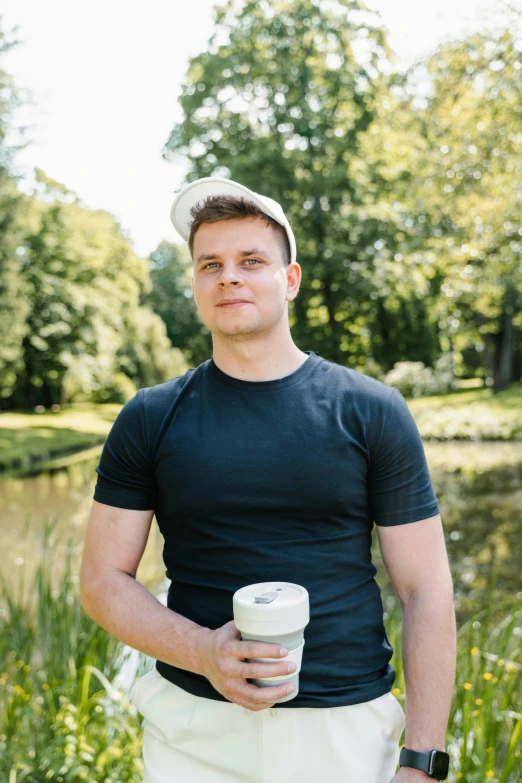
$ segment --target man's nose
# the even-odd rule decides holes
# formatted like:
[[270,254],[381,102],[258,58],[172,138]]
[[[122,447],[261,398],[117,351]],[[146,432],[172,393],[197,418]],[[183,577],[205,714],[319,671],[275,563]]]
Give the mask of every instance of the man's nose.
[[221,272],[220,277],[220,283],[236,283],[241,282],[241,276],[236,268],[232,266],[228,267],[224,267]]

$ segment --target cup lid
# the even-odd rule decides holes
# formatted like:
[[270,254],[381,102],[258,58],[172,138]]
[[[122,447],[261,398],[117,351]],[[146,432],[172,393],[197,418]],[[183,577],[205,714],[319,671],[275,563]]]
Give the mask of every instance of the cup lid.
[[272,581],[248,585],[236,591],[233,597],[234,618],[241,622],[259,622],[269,624],[285,620],[289,620],[298,627],[303,627],[309,620],[309,593],[303,586],[293,583],[278,581]]

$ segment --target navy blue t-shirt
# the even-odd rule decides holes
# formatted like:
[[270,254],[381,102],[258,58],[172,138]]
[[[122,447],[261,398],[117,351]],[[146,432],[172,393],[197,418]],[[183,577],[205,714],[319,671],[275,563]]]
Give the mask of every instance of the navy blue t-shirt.
[[[393,651],[385,632],[381,596],[371,559],[372,523],[383,526],[408,524],[440,513],[418,429],[400,391],[375,379],[306,351],[308,357],[296,371],[280,379],[247,382],[222,372],[212,358],[173,380],[140,390],[120,411],[106,440],[100,460],[94,500],[124,509],[153,510],[164,539],[163,559],[170,584],[166,606],[198,624],[214,630],[233,619],[232,595],[247,584],[276,580],[302,584],[309,592],[310,608],[297,697],[276,707],[334,707],[369,701],[391,690],[396,674],[390,663]],[[203,676],[158,660],[155,666],[162,676],[194,695],[228,702]]]

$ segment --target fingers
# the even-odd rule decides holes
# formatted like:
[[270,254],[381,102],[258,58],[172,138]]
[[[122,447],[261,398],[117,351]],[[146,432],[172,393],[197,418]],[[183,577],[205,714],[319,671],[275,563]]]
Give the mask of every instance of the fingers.
[[245,680],[249,679],[268,678],[288,675],[294,673],[297,667],[295,663],[291,661],[257,662],[242,661],[232,657],[224,657],[219,660],[218,667],[222,676],[227,677],[241,678]]
[[[295,685],[288,691],[289,683],[263,687],[248,683],[248,679],[266,678],[289,675],[297,669],[291,661],[282,660],[289,652],[279,644],[240,639],[240,633],[232,620],[220,628],[214,649],[213,667],[209,678],[216,689],[231,701],[253,711],[258,711],[272,706],[279,700],[295,690]],[[247,660],[254,658],[270,658],[274,661],[260,662]]]
[[261,687],[246,683],[246,686],[241,688],[239,696],[241,701],[241,705],[255,711],[272,707],[277,700],[287,695],[287,685],[275,687]]
[[278,658],[285,657],[289,651],[280,644],[256,641],[254,640],[242,640],[240,631],[235,625],[234,620],[231,620],[221,627],[227,630],[227,636],[222,645],[227,648],[227,653],[232,656],[240,659],[262,657],[271,657]]
[[281,676],[294,673],[297,667],[294,662],[289,662],[283,661],[279,662],[275,661],[273,663],[269,662],[264,663],[256,662],[242,662],[240,661],[235,672],[246,679],[254,679]]
[[[231,651],[234,656],[240,659],[249,658],[264,658],[268,657],[276,659],[286,656],[287,652],[286,648],[282,648],[281,645],[254,641],[242,640],[238,640],[237,642],[231,641],[230,646]],[[281,649],[286,649],[283,655],[280,654]]]

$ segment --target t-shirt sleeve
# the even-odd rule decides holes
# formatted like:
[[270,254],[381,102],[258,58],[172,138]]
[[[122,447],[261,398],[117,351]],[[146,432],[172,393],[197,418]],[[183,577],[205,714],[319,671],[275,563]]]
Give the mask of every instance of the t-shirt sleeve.
[[156,508],[156,491],[152,460],[148,449],[143,406],[143,391],[142,389],[121,408],[105,441],[99,463],[95,470],[98,475],[93,497],[98,502],[125,509],[142,510],[151,510]]
[[393,388],[384,417],[381,436],[374,453],[370,453],[369,487],[372,518],[378,526],[391,526],[409,523],[430,517],[440,513],[438,502],[432,484],[421,437],[416,424],[403,396],[398,389]]

